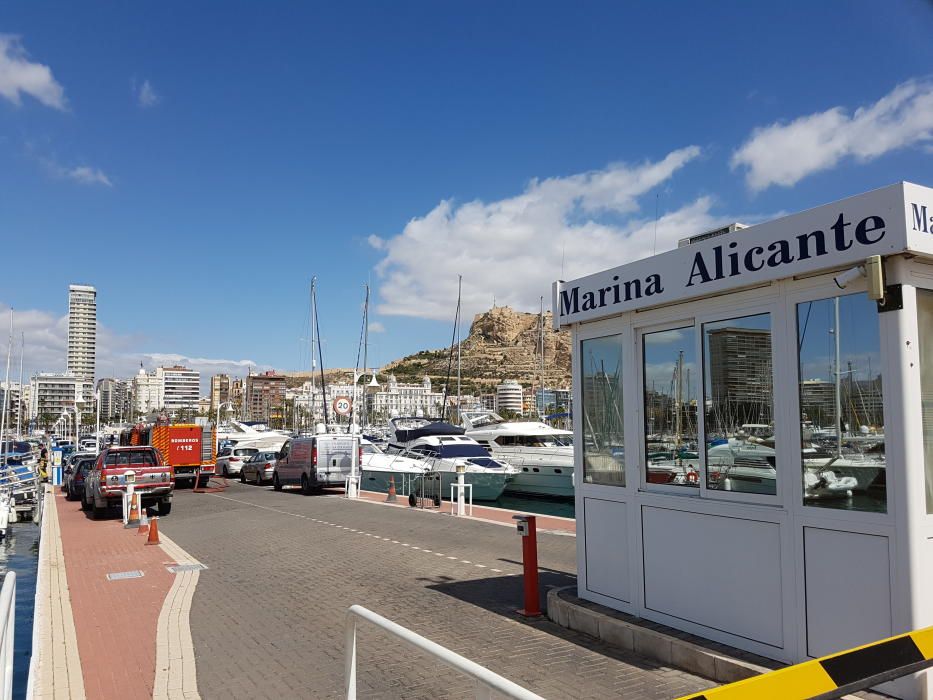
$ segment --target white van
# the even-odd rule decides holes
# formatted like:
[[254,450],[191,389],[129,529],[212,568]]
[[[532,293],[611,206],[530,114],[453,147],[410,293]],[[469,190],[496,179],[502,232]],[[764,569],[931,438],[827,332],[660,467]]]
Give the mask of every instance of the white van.
[[354,434],[323,434],[310,437],[295,438],[286,442],[278,454],[273,473],[273,488],[278,491],[288,485],[300,485],[302,492],[306,494],[320,490],[325,487],[345,487],[346,479],[352,475],[359,477],[361,449],[359,436]]

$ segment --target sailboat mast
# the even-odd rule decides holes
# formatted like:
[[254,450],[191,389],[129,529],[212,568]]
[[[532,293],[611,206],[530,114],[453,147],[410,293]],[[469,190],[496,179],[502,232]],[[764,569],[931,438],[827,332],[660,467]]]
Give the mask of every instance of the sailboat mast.
[[311,366],[310,365],[311,383],[309,409],[309,430],[314,433],[315,411],[315,387],[314,372],[316,367],[315,344],[315,293],[316,277],[313,276],[311,281],[310,294],[311,315],[310,320],[311,331],[310,336],[310,352]]
[[839,296],[834,297],[834,326],[835,362],[835,405],[836,427],[836,458],[841,456],[842,435],[841,390],[840,345],[840,315]]
[[23,388],[24,350],[24,332],[21,335],[21,355],[19,383],[19,403],[17,413],[17,438],[22,440],[22,424],[23,402]]
[[[322,349],[321,346],[319,328],[319,320],[316,305],[316,288],[315,284],[316,278],[312,278],[312,292],[311,299],[314,330],[317,337],[318,358],[320,366],[322,401],[322,410],[326,432],[329,432],[329,424],[325,380],[324,375]],[[313,370],[312,372],[312,383],[313,381]]]
[[4,397],[2,408],[0,411],[0,453],[2,453],[2,458],[0,458],[0,466],[6,467],[7,455],[9,449],[4,449],[5,431],[6,427],[7,407],[9,400],[9,379],[11,358],[13,343],[13,310],[11,307],[10,312],[10,326],[9,341],[6,365]]
[[679,351],[676,373],[677,372],[677,389],[675,406],[676,410],[675,419],[675,445],[679,458],[682,436],[682,422],[683,400],[683,368],[684,350]]
[[462,399],[461,386],[461,332],[460,328],[461,324],[461,302],[462,280],[462,275],[458,275],[458,300],[456,316],[457,352],[457,397],[458,421],[461,420],[462,408],[461,403]]
[[[364,305],[364,331],[363,354],[363,370],[364,376],[366,371],[368,359],[368,309],[370,294],[370,288],[368,282],[365,286],[366,291]],[[361,422],[362,427],[365,428],[367,423],[366,396],[366,386],[362,386],[362,400],[363,408]]]

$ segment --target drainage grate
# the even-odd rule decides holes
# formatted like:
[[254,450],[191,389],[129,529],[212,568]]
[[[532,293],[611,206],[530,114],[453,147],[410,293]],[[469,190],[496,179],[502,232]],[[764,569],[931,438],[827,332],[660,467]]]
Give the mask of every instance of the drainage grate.
[[166,567],[170,573],[179,573],[204,570],[208,568],[202,564],[184,564],[182,565],[177,565]]
[[131,571],[110,573],[107,574],[107,579],[111,581],[129,579],[138,578],[143,577],[144,573],[140,570],[135,570]]

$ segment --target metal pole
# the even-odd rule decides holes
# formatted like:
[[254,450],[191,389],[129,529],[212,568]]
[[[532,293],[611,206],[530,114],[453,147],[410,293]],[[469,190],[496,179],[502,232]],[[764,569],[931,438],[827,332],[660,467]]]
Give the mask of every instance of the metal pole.
[[96,393],[96,400],[97,404],[96,411],[96,425],[95,448],[95,454],[99,456],[100,450],[100,404],[101,394],[99,388]]
[[0,453],[2,453],[2,457],[0,457],[0,466],[6,466],[8,450],[4,449],[4,444],[6,424],[7,407],[9,395],[9,377],[13,338],[13,310],[11,307],[10,314],[10,327],[9,344],[7,356],[4,395],[3,403],[0,409]]
[[3,691],[5,700],[10,700],[12,696],[13,680],[14,638],[16,589],[16,572],[10,571],[5,575],[2,590],[0,594],[0,609],[6,613],[2,644],[3,644]]

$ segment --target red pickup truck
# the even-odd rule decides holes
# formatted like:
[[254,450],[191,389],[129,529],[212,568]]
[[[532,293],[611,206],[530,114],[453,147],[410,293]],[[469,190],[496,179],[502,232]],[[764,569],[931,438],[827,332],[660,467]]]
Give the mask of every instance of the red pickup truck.
[[174,475],[172,467],[165,463],[160,452],[151,446],[133,446],[129,447],[108,447],[103,450],[85,477],[85,490],[81,505],[84,510],[92,510],[95,518],[103,516],[110,505],[119,506],[126,490],[128,472],[132,472],[135,485],[135,492],[141,496],[141,506],[145,508],[157,504],[159,516],[168,515],[171,510],[174,485]]

